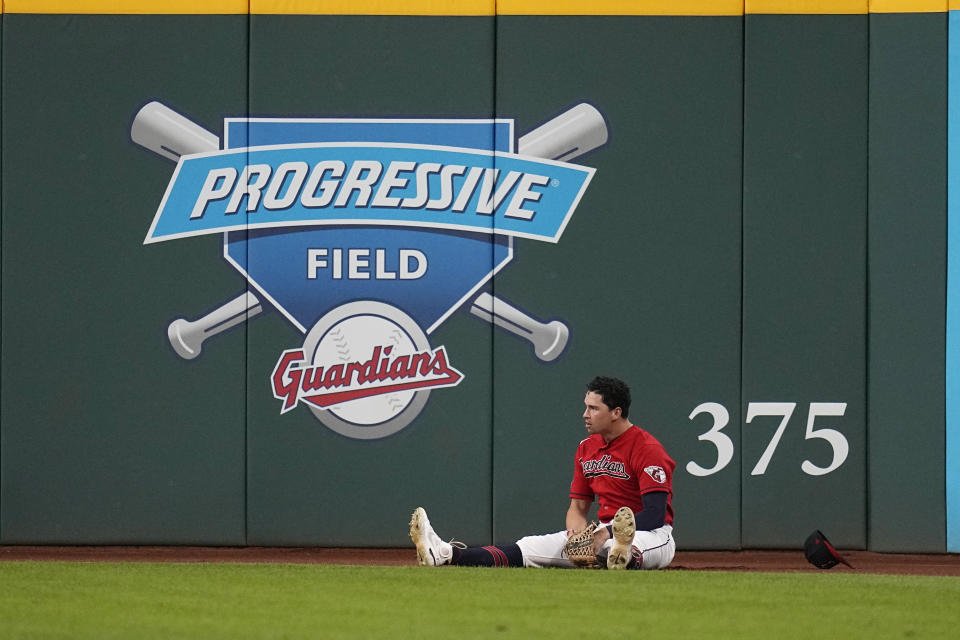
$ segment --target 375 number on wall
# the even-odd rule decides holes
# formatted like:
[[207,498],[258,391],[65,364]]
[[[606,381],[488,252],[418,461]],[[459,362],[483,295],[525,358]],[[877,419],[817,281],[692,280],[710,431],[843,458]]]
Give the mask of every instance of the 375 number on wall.
[[[827,466],[819,466],[810,460],[803,460],[800,466],[804,473],[813,476],[821,476],[831,473],[843,465],[849,455],[849,444],[845,436],[838,430],[817,423],[820,418],[838,418],[844,415],[848,403],[811,402],[807,412],[805,440],[825,440],[832,448],[832,459]],[[710,429],[698,436],[698,440],[710,442],[716,447],[716,461],[709,469],[694,461],[689,461],[686,466],[687,472],[694,476],[703,477],[717,473],[726,467],[734,457],[734,442],[722,431],[729,424],[729,413],[723,405],[713,402],[705,402],[696,407],[688,417],[691,421],[701,414],[707,414],[712,417],[713,423]],[[752,402],[748,404],[745,424],[753,424],[755,419],[769,417],[780,417],[779,423],[770,440],[751,472],[755,476],[765,474],[784,432],[788,426],[797,406],[795,402]],[[756,425],[766,422],[758,419]]]

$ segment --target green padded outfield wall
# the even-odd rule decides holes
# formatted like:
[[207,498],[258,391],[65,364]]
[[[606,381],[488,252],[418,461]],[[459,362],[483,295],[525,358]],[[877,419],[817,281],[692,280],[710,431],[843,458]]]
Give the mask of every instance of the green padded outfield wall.
[[[742,17],[706,17],[638,17],[502,16],[497,20],[498,112],[515,115],[527,130],[566,105],[589,99],[609,121],[610,142],[582,161],[598,169],[587,195],[557,246],[525,242],[515,264],[498,276],[494,287],[545,317],[560,316],[571,326],[571,341],[563,358],[547,368],[526,355],[513,335],[494,333],[494,538],[510,540],[543,527],[562,527],[575,447],[582,437],[583,387],[592,372],[609,372],[632,382],[634,401],[629,418],[660,436],[682,470],[692,460],[707,468],[715,466],[717,449],[696,439],[712,425],[711,413],[687,417],[704,402],[723,405],[730,414],[729,434],[737,441],[740,351],[740,217],[742,86]],[[738,459],[713,475],[700,477],[681,471],[675,475],[675,506],[686,532],[684,545],[739,547],[740,527]]]
[[4,14],[3,19],[2,286],[2,407],[0,537],[7,543],[173,543],[236,544],[245,542],[245,329],[226,336],[198,362],[186,364],[172,355],[164,334],[167,322],[178,314],[207,309],[244,285],[244,279],[215,263],[220,239],[203,236],[156,249],[142,244],[158,194],[162,194],[173,164],[130,144],[130,120],[141,104],[157,95],[186,107],[193,119],[215,128],[224,111],[246,111],[247,16],[97,16]]
[[947,551],[945,396],[948,8],[916,0],[709,2],[543,2],[325,1],[213,2],[203,8],[144,0],[14,0],[4,5],[0,65],[0,268],[0,543],[405,546],[408,513],[424,504],[442,536],[483,544],[561,528],[576,445],[582,437],[583,384],[596,374],[618,375],[633,387],[632,419],[662,440],[675,460],[676,535],[680,549],[795,548],[817,527],[839,546],[887,551]]
[[[801,531],[818,529],[818,522],[829,521],[831,541],[844,546],[862,547],[866,544],[865,455],[865,339],[867,132],[867,16],[789,16],[747,15],[745,22],[743,258],[743,345],[742,398],[747,409],[742,436],[742,541],[745,546],[785,546]],[[812,431],[821,427],[834,429],[836,433]]]
[[[466,376],[457,386],[433,391],[426,409],[411,426],[383,439],[354,439],[323,427],[305,407],[280,416],[276,398],[269,392],[268,379],[281,351],[301,345],[303,337],[275,312],[249,322],[247,384],[248,541],[252,544],[277,544],[386,545],[402,543],[413,502],[425,502],[449,522],[449,528],[487,541],[491,535],[492,419],[492,327],[459,308],[431,336],[431,344],[447,346],[451,364]],[[495,118],[493,17],[253,16],[251,20],[250,114],[291,117],[315,116],[349,118]],[[492,269],[493,250],[484,245],[477,258],[484,273]],[[344,248],[376,248],[353,231]],[[435,262],[429,269],[458,269],[458,259],[447,263]],[[317,247],[327,247],[329,231],[320,228]]]
[[[947,18],[945,13],[870,16],[869,200],[868,371],[869,512],[871,516],[868,533],[871,548],[878,551],[942,551],[945,545],[944,480],[944,404],[938,401],[944,384],[942,363],[945,345],[946,227],[946,114]],[[897,468],[923,469],[924,489],[908,490]],[[899,518],[922,525],[923,535],[915,536],[907,528],[890,525]]]

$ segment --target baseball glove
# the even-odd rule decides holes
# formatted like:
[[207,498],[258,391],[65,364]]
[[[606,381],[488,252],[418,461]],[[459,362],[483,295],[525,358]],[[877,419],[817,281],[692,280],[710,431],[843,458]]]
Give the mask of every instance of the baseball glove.
[[600,563],[597,558],[594,548],[594,534],[597,528],[597,524],[591,522],[583,530],[572,533],[568,538],[565,544],[565,552],[568,558],[573,564],[579,568],[600,568]]

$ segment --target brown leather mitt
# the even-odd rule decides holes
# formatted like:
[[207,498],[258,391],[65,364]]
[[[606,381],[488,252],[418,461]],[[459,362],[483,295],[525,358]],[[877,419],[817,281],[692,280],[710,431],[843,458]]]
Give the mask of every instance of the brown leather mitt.
[[584,530],[572,533],[568,538],[565,544],[565,552],[569,560],[579,568],[600,568],[601,566],[597,558],[594,546],[594,537],[597,527],[596,523],[590,522]]

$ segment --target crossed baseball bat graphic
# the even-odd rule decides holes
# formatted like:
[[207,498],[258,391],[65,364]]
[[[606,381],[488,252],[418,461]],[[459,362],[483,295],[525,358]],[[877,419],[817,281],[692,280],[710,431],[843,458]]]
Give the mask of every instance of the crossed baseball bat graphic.
[[[580,103],[519,138],[517,148],[518,154],[562,161],[569,161],[605,144],[608,136],[605,122],[601,113],[588,103]],[[220,138],[160,102],[149,102],[137,113],[131,127],[131,139],[137,144],[176,163],[182,155],[220,151]],[[553,361],[563,352],[569,337],[569,328],[561,321],[541,322],[500,298],[484,292],[471,301],[470,313],[530,342],[538,359],[545,362]],[[254,293],[248,290],[196,320],[177,318],[169,324],[167,334],[172,348],[181,357],[188,360],[198,357],[206,340],[256,316],[263,311],[262,302]]]

